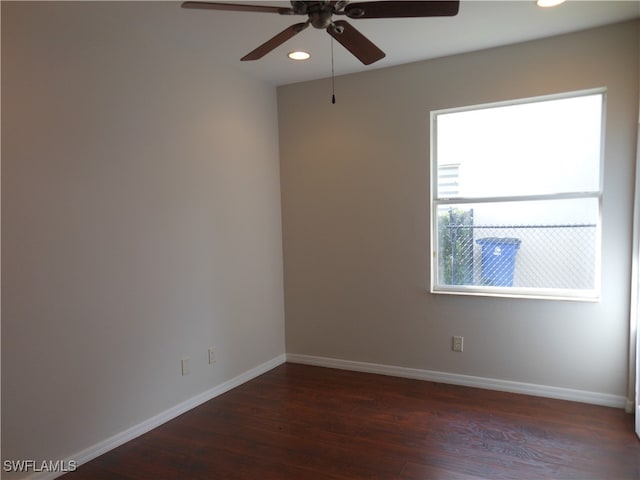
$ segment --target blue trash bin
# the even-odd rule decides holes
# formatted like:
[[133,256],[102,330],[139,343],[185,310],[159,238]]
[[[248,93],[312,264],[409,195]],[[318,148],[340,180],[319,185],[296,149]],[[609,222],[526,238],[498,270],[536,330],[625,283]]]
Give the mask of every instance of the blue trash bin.
[[483,284],[493,286],[513,286],[513,282],[516,257],[517,252],[521,243],[521,239],[513,238],[486,237],[475,240],[482,248],[482,278]]

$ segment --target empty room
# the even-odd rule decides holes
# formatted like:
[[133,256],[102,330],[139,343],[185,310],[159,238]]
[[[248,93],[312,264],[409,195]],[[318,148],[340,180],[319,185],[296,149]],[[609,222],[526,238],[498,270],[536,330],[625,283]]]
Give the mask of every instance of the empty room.
[[[45,2],[1,1],[2,181],[1,476],[8,479],[500,479],[640,479],[638,328],[640,288],[640,163],[637,151],[640,110],[640,1],[568,1],[546,8],[535,1],[417,1]],[[295,52],[307,52],[306,60],[288,57]]]

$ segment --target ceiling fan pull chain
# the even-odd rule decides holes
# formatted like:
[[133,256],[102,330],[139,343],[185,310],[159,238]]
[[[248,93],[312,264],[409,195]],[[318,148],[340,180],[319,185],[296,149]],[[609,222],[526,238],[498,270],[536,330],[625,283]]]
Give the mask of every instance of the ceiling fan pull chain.
[[335,93],[335,84],[334,65],[334,55],[333,51],[334,41],[333,37],[331,37],[331,68],[332,90],[332,104],[336,104]]

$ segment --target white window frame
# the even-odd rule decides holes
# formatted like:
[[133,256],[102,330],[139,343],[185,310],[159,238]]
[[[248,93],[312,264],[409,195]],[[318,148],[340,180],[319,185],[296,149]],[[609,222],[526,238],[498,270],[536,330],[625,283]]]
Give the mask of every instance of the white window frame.
[[[431,219],[430,226],[430,245],[431,249],[430,262],[430,292],[434,294],[465,295],[557,300],[569,300],[593,302],[599,302],[601,289],[602,225],[602,199],[603,193],[606,102],[606,87],[525,98],[431,111],[430,118],[430,135],[431,141],[430,164],[431,183],[430,204]],[[580,192],[534,195],[489,197],[469,197],[437,198],[438,185],[437,138],[437,117],[443,114],[522,104],[580,97],[581,96],[602,95],[599,168],[599,184],[597,190]],[[454,205],[545,200],[582,199],[597,198],[595,260],[595,277],[594,288],[585,290],[575,289],[508,287],[469,285],[438,285],[438,206],[443,205]]]

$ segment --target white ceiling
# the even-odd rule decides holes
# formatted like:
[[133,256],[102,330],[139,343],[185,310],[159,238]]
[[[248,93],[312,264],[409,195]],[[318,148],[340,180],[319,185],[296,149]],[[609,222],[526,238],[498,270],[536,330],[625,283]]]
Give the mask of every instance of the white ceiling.
[[[610,1],[570,0],[560,6],[548,9],[537,8],[534,0],[498,1],[462,0],[459,15],[452,17],[405,19],[362,19],[348,21],[386,53],[386,58],[369,66],[364,66],[338,43],[334,43],[335,74],[339,75],[380,68],[508,44],[570,32],[640,17],[640,0]],[[283,16],[269,13],[239,12],[182,9],[175,3],[155,5],[162,10],[162,17],[172,25],[173,35],[180,35],[180,44],[202,52],[203,57],[228,64],[264,81],[276,86],[331,76],[331,37],[323,30],[308,28],[260,60],[249,62],[239,62],[241,57],[290,25],[306,20],[304,16]],[[285,56],[290,50],[307,50],[312,56],[310,60],[303,62],[293,62]],[[289,2],[258,0],[246,3],[289,6]],[[148,10],[152,5],[147,4],[145,18],[148,23],[153,17]]]

